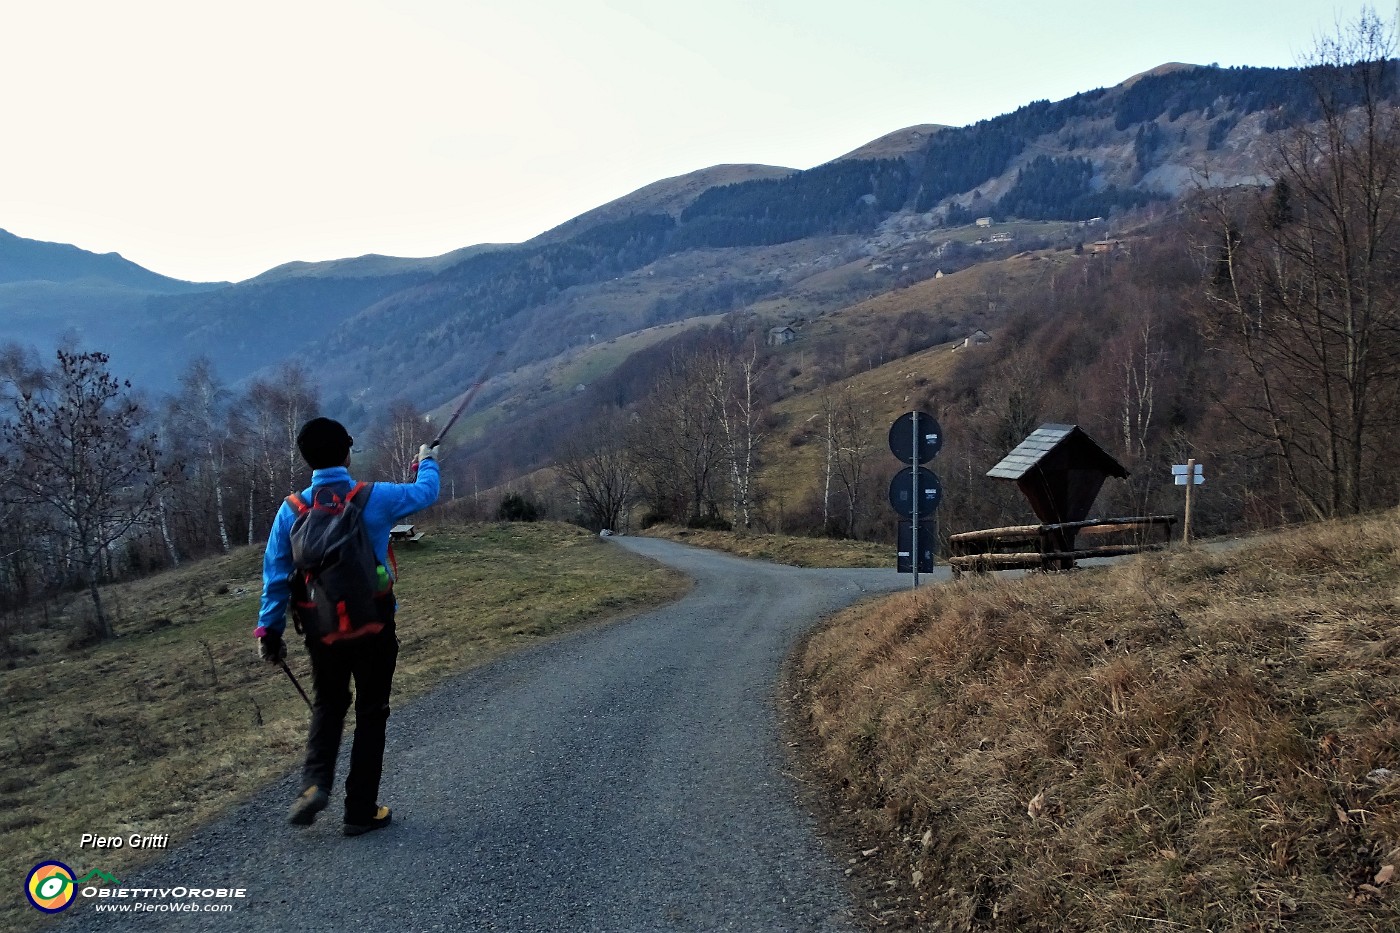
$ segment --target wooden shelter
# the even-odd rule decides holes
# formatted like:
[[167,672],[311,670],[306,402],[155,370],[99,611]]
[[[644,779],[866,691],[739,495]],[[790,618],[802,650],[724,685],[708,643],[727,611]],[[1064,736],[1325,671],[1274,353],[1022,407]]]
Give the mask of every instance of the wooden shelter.
[[[990,470],[986,475],[1015,482],[1043,524],[962,533],[951,537],[953,556],[950,561],[955,571],[1009,568],[1070,569],[1078,558],[1114,556],[1162,546],[1147,544],[1143,537],[1156,527],[1169,536],[1174,517],[1163,516],[1086,520],[1107,477],[1126,478],[1129,472],[1076,425],[1043,424]],[[1132,543],[1098,545],[1087,549],[1076,548],[1075,539],[1082,532],[1097,536],[1119,533],[1133,535]]]
[[1079,522],[1086,518],[1107,477],[1126,478],[1130,473],[1076,425],[1043,424],[986,474],[991,477],[1013,481],[1027,498],[1036,516],[1044,523]]

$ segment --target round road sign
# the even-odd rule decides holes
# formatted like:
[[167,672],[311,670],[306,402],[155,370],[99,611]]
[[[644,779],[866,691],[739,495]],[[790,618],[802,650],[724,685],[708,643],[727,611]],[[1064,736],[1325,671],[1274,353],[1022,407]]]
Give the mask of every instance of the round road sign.
[[[907,467],[897,473],[891,482],[889,490],[889,500],[892,507],[901,517],[912,518],[915,492],[914,485],[914,467]],[[941,503],[942,491],[941,482],[938,476],[930,470],[918,466],[918,500],[920,517],[931,516]]]
[[[911,464],[915,462],[913,412],[909,412],[900,416],[893,424],[889,433],[889,443],[891,451],[902,463]],[[917,463],[924,463],[934,458],[942,447],[943,439],[940,425],[933,416],[923,412],[918,412],[918,436]]]

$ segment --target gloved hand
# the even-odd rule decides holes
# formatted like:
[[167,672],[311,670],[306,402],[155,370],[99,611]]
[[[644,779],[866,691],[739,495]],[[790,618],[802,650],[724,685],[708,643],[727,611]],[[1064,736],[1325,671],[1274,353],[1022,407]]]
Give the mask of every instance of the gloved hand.
[[421,462],[430,459],[435,459],[438,451],[438,444],[435,443],[431,445],[425,444],[421,446],[416,462]]
[[287,655],[286,645],[280,633],[269,633],[258,638],[259,648],[259,656],[265,663],[277,664],[283,661]]

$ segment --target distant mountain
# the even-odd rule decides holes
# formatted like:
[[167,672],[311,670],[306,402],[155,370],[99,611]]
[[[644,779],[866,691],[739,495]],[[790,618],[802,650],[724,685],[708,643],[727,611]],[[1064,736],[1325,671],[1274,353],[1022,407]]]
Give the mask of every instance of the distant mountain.
[[[732,309],[804,288],[807,275],[782,264],[758,262],[763,251],[785,243],[833,238],[828,248],[875,255],[913,243],[936,244],[950,230],[985,215],[999,220],[1074,221],[1114,215],[1171,199],[1204,180],[1207,164],[1213,185],[1265,181],[1264,158],[1272,134],[1313,116],[1303,73],[1288,69],[1221,69],[1172,64],[1143,73],[1113,88],[1089,91],[1058,102],[1038,101],[1005,115],[964,127],[916,126],[897,131],[805,172],[762,166],[719,166],[656,183],[587,213],[511,250],[470,257],[365,309],[335,339],[334,357],[345,364],[323,374],[329,392],[348,400],[371,399],[387,386],[424,402],[453,389],[496,349],[508,349],[511,365],[520,365],[636,329]],[[687,279],[705,251],[722,250],[736,268],[753,261],[759,275],[701,285]]]
[[165,354],[179,336],[161,333],[134,338],[146,318],[146,302],[153,298],[193,297],[220,289],[228,283],[192,283],[157,274],[114,253],[98,254],[65,244],[26,239],[0,229],[0,340],[29,344],[47,356],[62,339],[73,338],[85,347],[101,349],[112,354],[122,373],[145,380],[156,375],[148,384],[158,389],[170,384],[159,377],[171,365]]
[[39,282],[76,284],[86,286],[113,286],[155,293],[174,294],[205,290],[226,283],[194,283],[171,278],[155,273],[124,258],[117,253],[97,254],[66,244],[27,239],[0,229],[0,283]]
[[836,161],[893,158],[900,158],[913,155],[922,151],[932,135],[949,127],[936,124],[921,124],[894,131],[865,144],[842,156]]
[[436,273],[473,255],[494,250],[508,248],[514,244],[481,244],[458,249],[439,256],[420,258],[406,258],[369,254],[361,257],[315,262],[292,261],[237,284],[244,286],[251,285],[264,285],[299,278],[333,278],[348,279],[423,273]]
[[268,370],[290,354],[301,358],[320,380],[332,412],[365,417],[397,395],[429,408],[452,396],[490,355],[505,349],[509,367],[525,366],[649,327],[740,309],[785,316],[822,313],[970,259],[961,229],[984,215],[999,221],[1072,222],[1123,215],[1169,201],[1199,184],[1230,185],[1267,182],[1267,154],[1276,135],[1317,116],[1304,72],[1292,69],[1198,67],[1174,63],[1059,101],[1037,101],[1004,115],[963,127],[913,126],[888,134],[830,162],[803,171],[763,165],[720,165],[653,183],[520,244],[472,247],[427,260],[369,256],[323,263],[289,263],[248,281],[195,293],[153,295],[90,327],[93,344],[110,339],[137,361],[131,376],[169,379],[190,355],[208,353],[228,382]]
[[665,214],[677,216],[706,191],[714,187],[756,180],[775,179],[794,174],[797,169],[757,164],[721,164],[655,182],[569,220],[529,241],[534,244],[558,242],[598,226],[645,214]]
[[115,369],[144,388],[157,391],[172,389],[186,362],[199,355],[211,357],[222,379],[237,380],[273,361],[306,348],[358,312],[389,295],[419,283],[466,258],[503,247],[485,243],[422,259],[372,255],[324,262],[290,262],[241,283],[188,283],[154,273],[113,253],[98,255],[70,245],[29,240],[0,230],[0,339],[34,345],[47,355],[61,339],[75,338],[81,346],[109,352]]

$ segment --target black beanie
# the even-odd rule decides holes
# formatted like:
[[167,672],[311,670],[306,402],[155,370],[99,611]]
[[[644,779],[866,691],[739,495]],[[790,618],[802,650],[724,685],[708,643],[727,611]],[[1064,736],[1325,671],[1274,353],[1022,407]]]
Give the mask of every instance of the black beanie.
[[317,417],[306,423],[297,436],[297,446],[307,464],[314,469],[324,469],[344,465],[354,441],[340,422],[322,417]]

